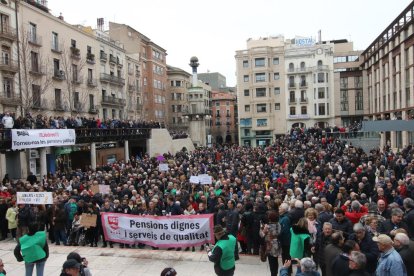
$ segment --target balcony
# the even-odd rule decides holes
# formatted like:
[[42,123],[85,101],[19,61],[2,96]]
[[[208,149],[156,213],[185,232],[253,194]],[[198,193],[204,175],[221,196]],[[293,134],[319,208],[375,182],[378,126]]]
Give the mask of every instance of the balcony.
[[95,78],[88,78],[87,83],[88,86],[92,87],[96,87],[97,85],[97,79]]
[[12,92],[10,91],[3,91],[0,95],[0,104],[11,106],[19,106],[21,103],[20,97],[19,97]]
[[63,47],[62,44],[55,42],[52,41],[51,46],[51,51],[55,53],[61,54],[62,52]]
[[3,71],[10,73],[14,73],[13,74],[18,72],[18,66],[17,62],[11,59],[6,57],[2,57],[1,59],[0,57],[0,70]]
[[73,75],[72,83],[74,84],[78,84],[76,85],[82,84],[83,80],[82,76],[76,75],[74,77]]
[[44,75],[46,74],[46,70],[44,66],[36,65],[32,65],[29,71],[29,73],[39,77]]
[[41,47],[42,45],[42,37],[36,34],[31,34],[33,33],[28,32],[28,40],[27,38],[28,43],[34,46],[36,46]]
[[289,98],[289,105],[295,105],[297,102],[295,98]]
[[113,56],[111,53],[109,56],[109,62],[115,64],[113,65],[117,64],[117,57]]
[[32,105],[32,109],[43,110],[45,110],[49,108],[49,105],[47,99],[34,99]]
[[105,61],[106,62],[108,58],[108,56],[104,51],[100,51],[100,59],[101,61]]
[[308,83],[306,81],[302,81],[300,84],[300,88],[304,88],[308,87]]
[[125,106],[126,102],[126,100],[124,99],[118,98],[111,96],[103,96],[102,99],[102,104],[108,105],[121,106]]
[[132,92],[136,91],[136,87],[135,84],[128,84],[128,91]]
[[299,68],[288,68],[287,73],[290,74],[301,74],[305,73],[310,72],[312,71],[312,67],[301,67]]
[[72,46],[71,48],[70,46],[71,56],[74,60],[75,59],[79,60],[80,58],[80,49]]
[[91,64],[95,64],[95,55],[91,53],[87,53],[86,60],[87,63]]
[[289,88],[295,88],[296,87],[296,83],[290,83],[288,84]]
[[58,100],[59,101],[55,101],[54,104],[53,110],[56,111],[62,112],[65,111],[66,108],[65,107],[62,103],[62,102]]
[[15,28],[10,27],[6,25],[5,25],[0,28],[0,38],[5,39],[6,39],[12,42],[17,40],[17,33]]
[[75,107],[72,109],[78,113],[80,113],[84,112],[83,105],[83,103],[79,102],[75,102],[73,107]]
[[99,112],[99,107],[95,105],[93,105],[89,107],[88,113],[93,114],[98,114]]
[[302,97],[304,98],[300,98],[300,103],[308,103],[308,98],[306,97]]
[[64,72],[61,70],[55,70],[54,73],[53,77],[52,77],[53,79],[58,81],[62,81],[66,79]]
[[103,73],[101,73],[100,78],[101,81],[103,82],[107,82],[112,83],[118,85],[124,86],[125,84],[125,79],[118,77],[114,75]]

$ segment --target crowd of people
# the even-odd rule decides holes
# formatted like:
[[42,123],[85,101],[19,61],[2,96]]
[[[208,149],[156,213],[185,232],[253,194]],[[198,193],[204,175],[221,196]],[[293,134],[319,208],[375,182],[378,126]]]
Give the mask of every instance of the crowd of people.
[[[49,241],[57,245],[80,245],[128,248],[145,248],[144,244],[116,244],[105,240],[100,219],[101,212],[126,213],[136,215],[169,215],[214,214],[215,233],[218,240],[223,237],[229,240],[221,244],[232,244],[231,237],[235,237],[234,262],[230,260],[223,266],[222,259],[215,256],[216,247],[201,246],[198,250],[208,249],[218,275],[233,275],[235,263],[240,254],[257,255],[269,263],[271,275],[288,275],[292,273],[292,262],[299,261],[297,270],[304,275],[311,275],[319,269],[323,275],[414,275],[414,200],[414,149],[411,145],[396,152],[388,147],[367,152],[347,144],[333,135],[328,135],[319,129],[302,129],[296,128],[270,146],[253,148],[233,145],[208,148],[198,148],[192,152],[181,151],[174,155],[164,154],[165,162],[169,164],[169,171],[158,171],[159,159],[146,156],[125,161],[119,160],[110,166],[87,171],[76,170],[70,173],[60,172],[44,177],[39,181],[19,181],[7,180],[1,185],[0,222],[2,238],[18,238],[26,234],[30,223],[36,223],[39,230],[47,230]],[[16,205],[15,193],[19,191],[50,191],[54,193],[54,204],[49,206]],[[83,213],[97,214],[96,227],[84,229],[78,225],[79,216]],[[189,183],[190,175],[210,174],[214,184],[204,185]],[[107,194],[93,193],[91,187],[96,184],[109,185],[111,193]],[[197,250],[194,248],[168,248],[172,250]],[[278,258],[282,259],[283,266],[279,272]]]

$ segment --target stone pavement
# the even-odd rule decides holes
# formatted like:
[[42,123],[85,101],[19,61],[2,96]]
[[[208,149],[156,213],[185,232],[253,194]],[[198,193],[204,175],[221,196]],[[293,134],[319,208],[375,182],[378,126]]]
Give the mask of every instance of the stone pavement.
[[[205,251],[190,252],[143,249],[119,249],[117,245],[112,248],[100,248],[65,246],[57,246],[52,244],[49,245],[50,255],[46,263],[45,276],[58,276],[68,253],[75,251],[88,260],[93,276],[114,276],[118,275],[127,276],[137,276],[141,275],[158,276],[164,267],[175,267],[178,276],[211,275],[215,275],[213,267],[213,263],[209,262]],[[241,255],[240,260],[236,262],[236,267],[235,276],[242,276],[246,275],[250,276],[256,275],[265,276],[270,275],[268,264],[260,262],[259,256],[251,256]],[[0,257],[4,262],[6,271],[8,276],[24,276],[24,263],[18,263],[15,258],[13,252],[16,243],[9,240],[0,242]]]

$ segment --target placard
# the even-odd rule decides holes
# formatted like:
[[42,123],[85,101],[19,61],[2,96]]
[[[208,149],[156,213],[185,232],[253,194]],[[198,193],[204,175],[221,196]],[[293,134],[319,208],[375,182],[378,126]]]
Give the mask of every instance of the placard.
[[109,194],[111,190],[110,187],[110,185],[107,185],[102,184],[98,185],[99,187],[99,193],[104,194]]
[[105,239],[110,241],[129,244],[134,244],[141,243],[157,247],[183,247],[196,246],[208,243],[214,243],[213,226],[213,214],[195,215],[165,216],[141,216],[118,213],[102,213],[101,217],[103,230],[104,230]]
[[190,183],[192,183],[199,184],[200,182],[199,177],[197,176],[190,176]]
[[212,177],[210,175],[206,174],[202,174],[198,176],[200,181],[200,184],[207,185],[212,184]]
[[168,171],[169,169],[169,168],[168,164],[159,164],[159,171]]
[[53,197],[52,192],[17,192],[17,204],[31,204],[38,205],[53,204]]
[[75,145],[76,139],[75,129],[11,129],[12,137],[12,150],[21,149],[34,148],[56,146],[64,146]]
[[80,225],[82,225],[84,227],[88,228],[92,227],[96,227],[97,217],[97,216],[98,215],[94,214],[83,213],[80,217]]

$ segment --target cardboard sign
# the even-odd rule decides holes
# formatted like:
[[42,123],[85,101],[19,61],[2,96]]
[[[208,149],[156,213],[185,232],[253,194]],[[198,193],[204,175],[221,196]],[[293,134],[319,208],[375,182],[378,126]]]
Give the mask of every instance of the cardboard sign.
[[80,224],[84,227],[88,228],[92,227],[96,227],[97,217],[97,215],[95,214],[89,214],[85,213],[80,216]]
[[53,204],[53,199],[52,192],[17,192],[17,204],[33,204],[38,205]]
[[159,164],[159,171],[168,171],[169,169],[169,168],[168,164]]

